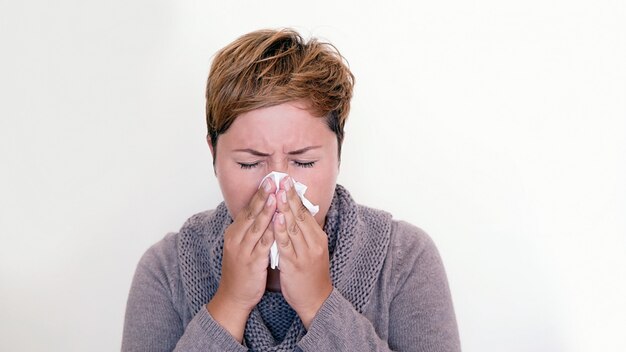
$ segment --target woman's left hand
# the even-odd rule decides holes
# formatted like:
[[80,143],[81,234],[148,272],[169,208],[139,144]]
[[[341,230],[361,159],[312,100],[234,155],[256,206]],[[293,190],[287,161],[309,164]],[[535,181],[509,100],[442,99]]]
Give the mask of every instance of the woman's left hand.
[[274,235],[278,245],[281,291],[287,302],[296,312],[307,329],[322,305],[331,293],[333,288],[330,276],[329,263],[328,241],[327,236],[306,207],[302,203],[294,188],[291,177],[285,177],[280,184],[280,190],[277,195],[277,212],[273,222]]

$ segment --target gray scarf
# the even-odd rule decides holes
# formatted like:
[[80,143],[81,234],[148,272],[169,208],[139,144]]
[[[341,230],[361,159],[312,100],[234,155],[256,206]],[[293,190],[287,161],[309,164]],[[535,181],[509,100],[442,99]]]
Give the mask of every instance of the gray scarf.
[[[328,236],[330,260],[330,272],[333,285],[353,306],[358,312],[362,313],[381,270],[389,242],[391,229],[391,214],[356,204],[346,189],[340,185],[336,185],[335,193],[325,220],[324,231]],[[224,231],[233,221],[223,201],[215,210],[197,214],[188,219],[179,232],[178,252],[181,274],[189,309],[194,316],[215,294],[220,281]],[[244,336],[246,346],[253,351],[294,351],[298,342],[306,333],[302,323],[280,294],[266,293],[261,301],[252,311],[246,325]]]

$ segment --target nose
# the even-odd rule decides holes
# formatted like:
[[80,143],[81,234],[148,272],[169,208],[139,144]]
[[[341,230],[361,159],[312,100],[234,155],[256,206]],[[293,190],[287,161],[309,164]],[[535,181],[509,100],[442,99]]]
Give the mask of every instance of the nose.
[[284,158],[280,160],[274,160],[268,163],[267,164],[267,173],[274,171],[284,173],[289,173],[289,160],[286,158]]

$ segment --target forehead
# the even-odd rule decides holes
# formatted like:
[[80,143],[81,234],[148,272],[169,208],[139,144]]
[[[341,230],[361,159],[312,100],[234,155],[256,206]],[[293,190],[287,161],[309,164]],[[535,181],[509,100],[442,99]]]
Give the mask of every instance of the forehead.
[[244,145],[248,147],[272,149],[292,148],[296,149],[312,145],[332,146],[335,135],[326,124],[325,118],[314,116],[299,103],[285,103],[275,106],[253,110],[238,116],[230,127],[220,138],[226,144],[233,147],[240,147]]

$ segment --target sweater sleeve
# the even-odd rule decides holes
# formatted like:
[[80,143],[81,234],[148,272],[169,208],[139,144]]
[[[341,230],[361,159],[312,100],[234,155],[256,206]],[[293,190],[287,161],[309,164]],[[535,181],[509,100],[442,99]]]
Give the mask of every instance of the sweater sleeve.
[[408,351],[431,352],[460,352],[460,345],[453,307],[444,268],[434,243],[423,231],[407,223],[399,222],[396,236],[389,249],[390,260],[394,262],[390,274],[394,283],[393,294],[388,308],[389,312],[388,340],[380,339],[372,322],[355,310],[353,306],[335,288],[323,305],[311,324],[307,333],[297,345],[304,351]]
[[461,352],[459,336],[451,295],[444,267],[438,251],[432,239],[422,230],[405,222],[399,222],[398,227],[399,240],[395,249],[398,262],[398,273],[395,294],[390,306],[389,343],[392,348],[401,351],[437,352]]
[[137,267],[132,283],[127,303],[121,351],[126,352],[134,352],[145,351],[155,352],[186,351],[190,352],[199,351],[248,351],[245,347],[240,344],[224,329],[212,319],[206,308],[201,309],[185,327],[183,323],[182,311],[184,310],[181,297],[183,293],[181,286],[176,249],[176,234],[170,234],[161,241],[150,248],[142,257]]
[[310,325],[306,335],[300,341],[298,346],[303,352],[317,351],[391,351],[386,342],[382,340],[378,337],[372,324],[368,319],[356,311],[350,302],[343,297],[337,289],[333,289],[330,295],[320,309]]

